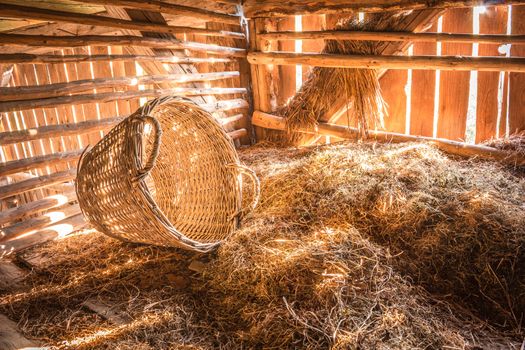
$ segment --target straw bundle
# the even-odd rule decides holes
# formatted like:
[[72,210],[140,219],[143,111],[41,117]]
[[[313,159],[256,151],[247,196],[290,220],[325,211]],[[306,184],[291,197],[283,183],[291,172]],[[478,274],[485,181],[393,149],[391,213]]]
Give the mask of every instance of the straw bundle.
[[[377,128],[383,126],[383,118],[386,113],[385,103],[382,98],[377,70],[371,69],[332,68],[316,67],[311,70],[307,80],[292,99],[279,113],[282,117],[287,119],[288,133],[291,139],[296,142],[302,138],[293,131],[303,127],[311,127],[316,125],[319,118],[325,114],[333,105],[342,93],[352,108],[352,116],[347,115],[347,123],[356,125],[361,132],[362,137],[366,137],[368,128]],[[378,14],[368,15],[365,20],[361,22],[354,18],[346,19],[339,22],[335,30],[351,30],[376,31],[398,30],[407,12],[395,14]],[[327,40],[322,53],[337,54],[379,54],[384,46],[382,42],[339,40]]]

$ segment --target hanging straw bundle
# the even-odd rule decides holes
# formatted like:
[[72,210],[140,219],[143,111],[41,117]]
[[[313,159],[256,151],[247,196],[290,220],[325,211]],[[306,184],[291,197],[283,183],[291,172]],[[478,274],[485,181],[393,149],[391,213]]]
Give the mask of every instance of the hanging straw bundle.
[[[287,119],[288,135],[292,142],[300,142],[300,137],[295,131],[300,128],[307,128],[316,126],[318,119],[330,109],[340,94],[344,94],[348,103],[352,108],[352,116],[347,115],[348,124],[354,122],[360,130],[362,136],[366,138],[368,129],[383,126],[383,117],[386,113],[385,104],[381,95],[378,72],[372,69],[338,68],[317,67],[312,69],[307,80],[288,105],[278,113]],[[354,31],[359,30],[368,31],[377,30],[381,31],[390,30],[398,30],[403,20],[409,13],[405,12],[392,15],[392,13],[369,15],[364,22],[353,18],[341,20],[336,27],[336,30],[347,30]],[[327,40],[322,52],[330,54],[359,54],[368,55],[381,53],[384,46],[383,42],[337,40]]]

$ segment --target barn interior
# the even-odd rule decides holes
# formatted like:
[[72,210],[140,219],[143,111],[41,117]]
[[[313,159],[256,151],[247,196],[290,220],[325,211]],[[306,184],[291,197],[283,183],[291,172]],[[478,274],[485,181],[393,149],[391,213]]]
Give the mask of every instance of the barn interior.
[[[212,0],[198,3],[187,0],[0,0],[0,349],[485,349],[525,350],[525,4],[519,0],[366,0]],[[178,235],[193,213],[199,230],[228,221],[219,245],[203,234],[187,239]],[[134,133],[132,146],[109,150],[109,156],[95,159],[128,130]],[[184,124],[165,124],[160,117],[185,118]],[[151,238],[166,229],[174,241]],[[210,163],[212,153],[222,160],[220,170]],[[180,227],[172,220],[185,216]],[[118,234],[132,230],[124,241]],[[120,160],[135,169],[121,168]]]

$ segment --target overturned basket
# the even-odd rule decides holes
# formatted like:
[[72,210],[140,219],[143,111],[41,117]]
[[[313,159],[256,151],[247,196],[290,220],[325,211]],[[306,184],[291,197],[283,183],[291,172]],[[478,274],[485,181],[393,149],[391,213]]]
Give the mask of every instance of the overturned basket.
[[[255,207],[259,194],[259,183],[253,171],[241,166],[232,141],[212,116],[190,100],[173,97],[163,97],[149,102],[119,124],[80,159],[76,183],[76,190],[80,206],[85,216],[96,229],[111,236],[122,240],[166,246],[175,246],[204,252],[212,250],[238,227],[243,214]],[[246,209],[242,208],[242,174],[246,174],[253,182],[253,194],[251,202]]]

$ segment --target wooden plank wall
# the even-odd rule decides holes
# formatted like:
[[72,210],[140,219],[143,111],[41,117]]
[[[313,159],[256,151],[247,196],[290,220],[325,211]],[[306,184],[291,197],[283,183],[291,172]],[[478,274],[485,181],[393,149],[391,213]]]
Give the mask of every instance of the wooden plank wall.
[[[391,70],[381,76],[380,83],[383,97],[388,106],[388,114],[385,118],[385,131],[449,139],[477,143],[525,130],[525,73],[477,72],[476,85],[471,87],[471,72],[422,70]],[[510,9],[512,8],[511,34],[525,34],[525,5],[479,8],[464,8],[448,9],[426,32],[438,32],[438,21],[441,32],[474,34],[474,17],[478,16],[479,34],[506,34]],[[505,56],[505,48],[495,44],[433,43],[419,42],[412,45],[412,55],[436,55],[440,52],[444,56],[471,56],[477,44],[477,56]],[[294,66],[278,66],[278,89],[273,90],[278,102],[278,107],[284,106],[295,92],[296,70]],[[337,21],[344,16],[338,14],[302,15],[302,31],[309,31],[334,29]],[[323,40],[302,40],[302,52],[321,52],[324,46]],[[277,31],[298,30],[295,26],[295,15],[278,19]],[[278,51],[295,51],[294,41],[290,40],[275,41],[278,46]],[[511,45],[510,57],[525,57],[525,45]],[[348,119],[343,110],[338,112],[337,124],[348,125]],[[307,79],[308,68],[303,66],[303,81]]]
[[[245,58],[233,58],[228,62],[211,61],[197,64],[185,64],[152,62],[118,61],[36,64],[22,63],[13,65],[13,74],[4,87],[37,86],[88,79],[124,77],[135,77],[142,71],[142,75],[183,74],[218,72],[239,72],[239,76],[210,81],[177,83],[167,82],[156,84],[107,87],[83,91],[78,94],[92,94],[134,91],[145,89],[185,87],[226,88],[244,88],[249,92],[250,84],[249,66]],[[52,213],[56,217],[71,218],[71,225],[77,227],[79,208],[74,204],[76,198],[55,204],[50,196],[74,191],[71,179],[36,189],[27,189],[12,196],[4,197],[2,191],[7,191],[10,185],[19,185],[24,181],[40,179],[76,168],[78,159],[77,155],[65,161],[35,166],[7,175],[0,175],[0,225],[0,258],[11,241],[4,239],[3,233],[12,231],[20,222],[35,218],[44,218]],[[135,111],[147,98],[133,98],[102,102],[58,105],[44,108],[24,109],[0,113],[0,136],[5,137],[18,131],[65,124],[75,127],[78,123],[125,116]],[[30,158],[48,155],[58,155],[62,152],[78,152],[89,145],[94,146],[109,129],[101,129],[64,135],[58,135],[26,141],[0,144],[0,171],[4,170],[7,165]],[[246,93],[191,97],[198,103],[205,103],[213,107],[217,102],[231,100],[234,107],[219,108],[212,114],[223,124],[226,131],[244,131],[236,134],[235,145],[250,144],[249,132],[250,128],[248,116],[249,99]],[[208,53],[184,50],[164,50],[125,46],[86,46],[75,48],[65,48],[60,50],[43,48],[38,52],[50,55],[156,55],[160,54],[181,57],[208,58]],[[246,40],[196,35],[176,34],[177,39],[227,47],[246,48]],[[211,22],[193,17],[190,25],[213,30],[222,30],[241,33],[245,30],[239,25]],[[166,22],[174,21],[176,25],[184,25],[185,17],[166,15],[166,20],[158,13],[135,11],[133,15]],[[11,221],[6,219],[4,210],[11,208],[22,209],[37,206],[41,209],[33,209]],[[108,14],[113,17],[128,18],[125,10],[117,8],[108,8]],[[222,13],[236,14],[237,8],[233,5],[223,5],[229,8]],[[138,32],[123,31],[120,35],[138,35]],[[15,238],[14,247],[25,246]],[[0,65],[0,74],[10,67]],[[222,122],[223,118],[230,118],[228,124]],[[9,47],[10,52],[21,48]],[[226,58],[229,56],[220,55],[216,58]],[[27,241],[35,242],[31,237]],[[54,220],[49,226],[58,222]]]

